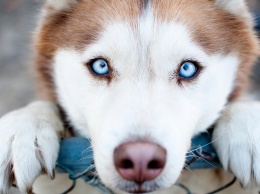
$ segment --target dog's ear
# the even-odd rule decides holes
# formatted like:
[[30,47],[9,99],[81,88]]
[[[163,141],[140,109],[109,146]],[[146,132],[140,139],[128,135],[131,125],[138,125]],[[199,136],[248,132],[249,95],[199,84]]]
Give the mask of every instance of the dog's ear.
[[73,5],[77,3],[80,0],[46,0],[47,7],[52,9],[53,10],[58,11],[62,11],[70,9]]
[[249,13],[247,5],[246,0],[213,0],[217,6],[223,9],[228,12],[237,16],[246,17],[248,17]]
[[215,4],[215,5],[228,12],[234,15],[243,19],[246,24],[250,27],[253,27],[254,25],[253,18],[249,11],[246,0],[213,0]]

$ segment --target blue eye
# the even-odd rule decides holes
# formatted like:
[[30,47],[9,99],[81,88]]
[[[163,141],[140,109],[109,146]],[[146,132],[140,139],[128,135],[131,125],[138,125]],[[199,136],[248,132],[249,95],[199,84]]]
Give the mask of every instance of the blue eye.
[[179,71],[179,75],[180,77],[188,79],[194,77],[196,74],[198,70],[198,69],[197,65],[193,62],[184,62],[181,67]]
[[109,74],[109,68],[107,62],[103,59],[99,59],[95,60],[91,65],[91,68],[94,73],[98,75],[105,75]]

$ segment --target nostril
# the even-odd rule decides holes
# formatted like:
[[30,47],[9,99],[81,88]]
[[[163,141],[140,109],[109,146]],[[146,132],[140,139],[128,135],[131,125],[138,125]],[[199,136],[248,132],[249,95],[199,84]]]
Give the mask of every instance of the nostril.
[[149,162],[148,165],[148,169],[154,170],[158,169],[162,169],[164,167],[165,163],[163,161],[157,160],[153,160]]
[[123,159],[125,160],[122,160],[119,166],[119,168],[124,169],[130,169],[134,168],[134,165],[132,161],[128,159]]

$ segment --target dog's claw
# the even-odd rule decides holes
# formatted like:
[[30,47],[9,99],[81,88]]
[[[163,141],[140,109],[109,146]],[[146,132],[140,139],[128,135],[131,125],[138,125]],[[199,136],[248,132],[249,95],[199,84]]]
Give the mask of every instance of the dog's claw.
[[56,179],[55,178],[55,174],[56,175],[54,168],[51,174],[49,174],[49,175],[52,180]]
[[15,180],[15,176],[13,172],[12,172],[9,177],[9,187],[13,185],[11,184],[13,184]]
[[47,171],[44,167],[41,172],[41,174],[45,175],[46,173],[47,175]]
[[26,188],[27,194],[33,194],[33,190],[32,187],[28,187],[27,190]]

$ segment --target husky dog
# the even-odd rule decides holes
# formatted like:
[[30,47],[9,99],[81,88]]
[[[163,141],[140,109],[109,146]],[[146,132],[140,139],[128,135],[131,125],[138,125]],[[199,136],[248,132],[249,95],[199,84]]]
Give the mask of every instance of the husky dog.
[[35,66],[39,92],[43,101],[38,101],[6,115],[0,119],[0,194],[6,194],[14,179],[22,193],[31,193],[33,183],[43,170],[53,178],[59,147],[59,132],[63,131],[63,121],[59,110],[65,113],[67,119],[76,134],[91,139],[93,148],[95,165],[101,181],[108,187],[114,190],[130,193],[146,193],[170,187],[176,182],[184,166],[186,154],[190,146],[192,137],[204,131],[215,123],[213,142],[223,166],[226,170],[231,170],[245,187],[253,182],[260,184],[260,102],[245,100],[250,71],[259,53],[258,41],[253,29],[253,22],[244,0],[47,0],[42,13],[42,18],[35,37],[36,62]]

